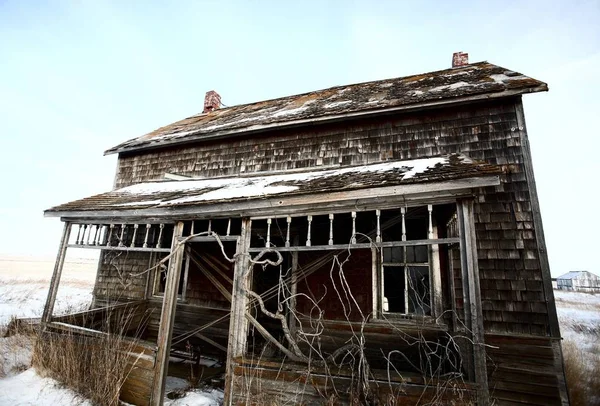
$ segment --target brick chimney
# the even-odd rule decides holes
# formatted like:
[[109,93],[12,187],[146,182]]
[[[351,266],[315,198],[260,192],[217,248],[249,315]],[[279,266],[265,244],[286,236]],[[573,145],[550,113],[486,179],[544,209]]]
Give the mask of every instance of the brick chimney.
[[453,68],[467,65],[469,64],[468,59],[468,53],[458,52],[457,52],[453,54],[452,62],[452,66]]
[[204,107],[203,113],[206,113],[211,112],[219,108],[221,104],[221,98],[219,94],[213,90],[207,92],[205,96]]

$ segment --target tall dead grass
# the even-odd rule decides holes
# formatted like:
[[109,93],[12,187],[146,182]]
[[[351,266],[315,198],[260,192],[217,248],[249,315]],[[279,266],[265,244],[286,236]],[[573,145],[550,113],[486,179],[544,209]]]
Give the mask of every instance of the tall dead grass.
[[71,388],[86,398],[97,404],[110,406],[119,404],[119,397],[120,391],[129,371],[129,353],[134,343],[117,335],[108,335],[104,337],[91,337],[70,333],[52,333],[46,332],[40,334],[34,348],[32,364],[41,375],[47,375]]
[[565,373],[570,400],[572,406],[588,406],[600,404],[600,344],[596,344],[594,351],[585,353],[574,340],[565,340],[562,345]]
[[[78,331],[64,331],[60,332],[46,331],[40,331],[33,351],[32,364],[40,374],[49,376],[72,389],[95,404],[111,406],[119,405],[119,397],[122,387],[137,359],[135,355],[139,352],[140,338],[141,330],[137,330],[132,337],[127,336],[128,328],[136,320],[134,309],[118,314],[114,317],[108,316],[104,321],[105,326],[101,330],[109,332],[102,335],[86,335]],[[85,321],[80,321],[81,325],[86,325]],[[77,321],[73,320],[72,324],[77,325]]]

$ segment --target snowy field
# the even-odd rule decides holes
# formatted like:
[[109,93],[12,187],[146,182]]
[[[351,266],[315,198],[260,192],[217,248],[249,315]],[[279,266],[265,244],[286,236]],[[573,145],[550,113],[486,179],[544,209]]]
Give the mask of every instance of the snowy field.
[[[17,257],[0,257],[0,406],[51,406],[69,406],[74,405],[91,406],[90,402],[50,378],[40,376],[30,365],[33,345],[31,339],[21,334],[3,338],[3,330],[13,317],[40,317],[43,311],[54,266],[55,258]],[[97,260],[86,253],[78,257],[78,250],[72,250],[76,253],[67,255],[57,296],[54,313],[69,313],[85,309],[90,304],[97,264]],[[215,406],[221,403],[223,395],[221,390],[193,390],[186,392],[184,397],[174,400],[165,399],[165,405],[174,406],[194,405],[203,406]],[[169,377],[167,390],[182,390],[188,386],[185,380]]]
[[[55,405],[59,406],[76,405],[92,405],[70,390],[63,387],[52,379],[39,376],[31,366],[32,341],[25,336],[17,335],[0,339],[0,406],[17,405]],[[7,324],[12,317],[39,317],[42,313],[54,264],[54,258],[33,258],[14,257],[0,259],[0,327]],[[555,291],[555,295],[562,335],[566,341],[573,341],[590,359],[600,356],[600,294],[591,294]],[[83,309],[89,305],[96,271],[97,259],[75,256],[67,257],[56,302],[55,313],[71,312]],[[201,390],[187,391],[184,397],[176,400],[165,399],[165,404],[172,406],[196,405],[203,406],[216,406],[222,402],[223,394],[218,390],[199,391]],[[185,389],[188,385],[185,380],[169,377],[167,384],[167,391]]]

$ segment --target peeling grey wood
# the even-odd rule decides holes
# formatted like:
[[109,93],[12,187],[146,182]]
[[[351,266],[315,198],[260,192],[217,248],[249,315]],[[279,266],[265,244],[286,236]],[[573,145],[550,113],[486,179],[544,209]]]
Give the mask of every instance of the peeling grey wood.
[[120,251],[153,252],[170,252],[170,248],[153,248],[131,247],[107,246],[97,245],[99,246],[90,245],[68,244],[68,248],[73,248],[92,249],[106,251]]
[[49,323],[51,320],[54,306],[64,263],[71,231],[71,222],[65,222],[61,239],[53,273],[45,306],[42,317],[42,324]]
[[[441,276],[441,269],[439,257],[439,244],[431,244],[429,247],[429,257],[430,277],[430,281],[432,289],[432,316],[436,318],[440,317],[443,312],[442,283]],[[436,224],[432,228],[432,239],[436,241],[438,234],[438,228]]]
[[180,221],[175,227],[173,235],[172,248],[174,254],[169,263],[169,267],[163,300],[157,343],[158,350],[156,358],[151,399],[150,405],[159,406],[163,405],[165,383],[168,371],[170,350],[177,302],[178,290],[178,284],[181,272],[184,250],[185,246],[181,246],[177,244],[177,238],[182,235],[184,223]]
[[560,337],[560,332],[551,278],[551,274],[545,240],[539,201],[536,186],[533,168],[532,157],[526,127],[522,101],[518,101],[515,105],[517,120],[519,127],[519,131],[523,157],[523,164],[525,171],[530,197],[531,208],[540,264],[549,320],[550,335],[553,337]]
[[462,237],[461,246],[461,261],[463,268],[463,285],[467,290],[465,294],[465,311],[468,307],[468,327],[470,328],[472,337],[474,377],[478,387],[477,391],[478,405],[485,405],[489,404],[489,394],[486,363],[485,340],[481,299],[475,230],[473,204],[473,200],[463,200],[458,203],[459,225]]
[[[271,247],[270,249],[274,251],[285,252],[312,251],[338,250],[357,249],[365,249],[391,247],[430,245],[455,244],[460,242],[460,238],[454,237],[447,238],[418,240],[395,241],[376,243],[339,244],[333,245],[303,246],[277,247]],[[265,249],[263,246],[262,248],[249,248],[247,252],[259,252]]]
[[251,220],[246,218],[242,220],[240,236],[236,245],[236,258],[234,268],[234,274],[232,292],[231,314],[228,340],[226,374],[225,377],[224,405],[231,405],[233,400],[233,378],[234,358],[244,356],[246,345],[248,326],[248,322],[245,316],[248,303],[248,298],[246,294],[249,282],[250,265],[248,251],[250,245],[251,233]]

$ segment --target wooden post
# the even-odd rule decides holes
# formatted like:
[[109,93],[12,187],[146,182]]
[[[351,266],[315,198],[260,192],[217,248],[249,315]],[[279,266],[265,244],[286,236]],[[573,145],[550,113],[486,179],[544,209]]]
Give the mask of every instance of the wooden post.
[[291,268],[290,287],[290,291],[291,297],[289,301],[289,309],[290,311],[288,321],[289,329],[293,337],[295,337],[296,329],[296,316],[295,318],[296,304],[297,285],[298,277],[297,273],[298,265],[298,251],[292,251],[291,254]]
[[[436,318],[440,317],[443,313],[442,287],[440,259],[439,252],[439,244],[431,244],[429,248],[430,280],[432,297],[431,298],[431,308],[432,316]],[[430,225],[430,239],[438,239],[438,229],[437,225]]]
[[474,219],[473,200],[458,201],[458,216],[461,239],[461,262],[463,279],[465,305],[465,317],[472,334],[473,359],[474,379],[478,386],[477,393],[478,405],[489,405],[489,391],[488,387],[484,331],[480,289],[476,240]]
[[224,405],[231,405],[233,400],[234,376],[234,367],[233,363],[235,358],[243,356],[245,352],[248,330],[248,322],[246,316],[246,311],[248,304],[248,298],[246,291],[249,283],[250,269],[250,264],[248,250],[250,246],[251,232],[251,220],[244,218],[242,220],[240,236],[237,241],[236,254],[237,255],[234,267],[234,274],[232,290],[232,297],[230,323],[228,338],[227,359],[224,396]]
[[171,342],[177,302],[178,286],[185,246],[178,245],[178,238],[182,236],[184,223],[179,221],[174,228],[171,252],[175,254],[170,259],[164,295],[157,341],[157,352],[155,364],[152,391],[151,400],[150,404],[154,406],[162,406],[164,397],[164,389],[168,371]]
[[50,285],[47,299],[42,316],[42,324],[50,323],[58,289],[67,249],[68,242],[70,237],[71,227],[71,222],[65,222],[55,265]]

